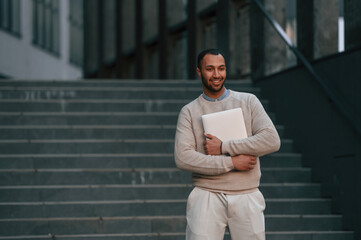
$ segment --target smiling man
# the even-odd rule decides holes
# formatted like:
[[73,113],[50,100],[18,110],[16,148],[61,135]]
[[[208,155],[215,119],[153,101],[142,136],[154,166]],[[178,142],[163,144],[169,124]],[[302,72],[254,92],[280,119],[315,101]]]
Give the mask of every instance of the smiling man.
[[[179,115],[175,139],[175,162],[180,169],[192,172],[192,180],[194,187],[188,198],[187,205],[187,219],[186,240],[219,240],[223,239],[226,227],[228,227],[233,240],[265,240],[265,230],[264,215],[265,203],[262,193],[258,190],[261,174],[259,157],[280,150],[280,140],[277,132],[273,124],[257,97],[252,94],[229,90],[225,87],[226,73],[226,62],[222,53],[216,49],[208,49],[198,54],[198,61],[197,72],[202,81],[203,92],[199,97],[182,108]],[[223,142],[215,136],[203,132],[201,115],[227,110],[235,108],[242,108],[248,137],[244,139],[239,139]]]

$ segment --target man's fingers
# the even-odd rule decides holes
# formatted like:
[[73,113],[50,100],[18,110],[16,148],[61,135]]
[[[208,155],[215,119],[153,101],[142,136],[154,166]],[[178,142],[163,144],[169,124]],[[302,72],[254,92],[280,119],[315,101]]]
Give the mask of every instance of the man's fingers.
[[214,136],[210,134],[204,133],[205,137],[211,139],[215,138],[214,137]]

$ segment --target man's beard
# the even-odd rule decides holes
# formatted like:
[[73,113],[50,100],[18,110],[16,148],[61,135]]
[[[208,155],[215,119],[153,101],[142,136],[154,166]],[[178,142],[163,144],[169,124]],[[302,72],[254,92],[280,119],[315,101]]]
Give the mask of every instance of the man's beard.
[[207,79],[204,78],[201,72],[201,77],[203,86],[208,90],[213,93],[217,93],[220,92],[223,88],[225,81],[225,79],[222,83],[222,85],[218,88],[220,89],[216,89],[211,86],[206,83],[208,83]]

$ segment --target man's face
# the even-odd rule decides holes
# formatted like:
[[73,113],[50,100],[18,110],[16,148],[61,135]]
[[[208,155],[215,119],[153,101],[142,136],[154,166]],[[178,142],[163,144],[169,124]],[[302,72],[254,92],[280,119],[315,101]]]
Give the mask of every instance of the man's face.
[[197,68],[197,72],[202,81],[204,91],[207,96],[217,98],[223,94],[224,90],[224,84],[226,77],[226,70],[225,61],[222,55],[218,55],[206,54],[201,62],[201,69]]

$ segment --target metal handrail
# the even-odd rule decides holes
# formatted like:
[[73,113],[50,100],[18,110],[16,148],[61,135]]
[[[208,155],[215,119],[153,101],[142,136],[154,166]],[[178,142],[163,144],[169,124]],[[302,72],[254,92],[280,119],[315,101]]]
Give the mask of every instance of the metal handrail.
[[291,40],[283,29],[278,23],[265,9],[262,3],[258,0],[252,0],[259,8],[263,14],[270,23],[272,27],[273,27],[290,49],[316,80],[321,86],[331,100],[339,109],[346,117],[351,123],[358,133],[361,135],[361,126],[357,125],[357,120],[353,117],[344,105],[338,99],[332,90],[328,87],[323,79],[319,76],[310,63],[297,48],[292,42]]

